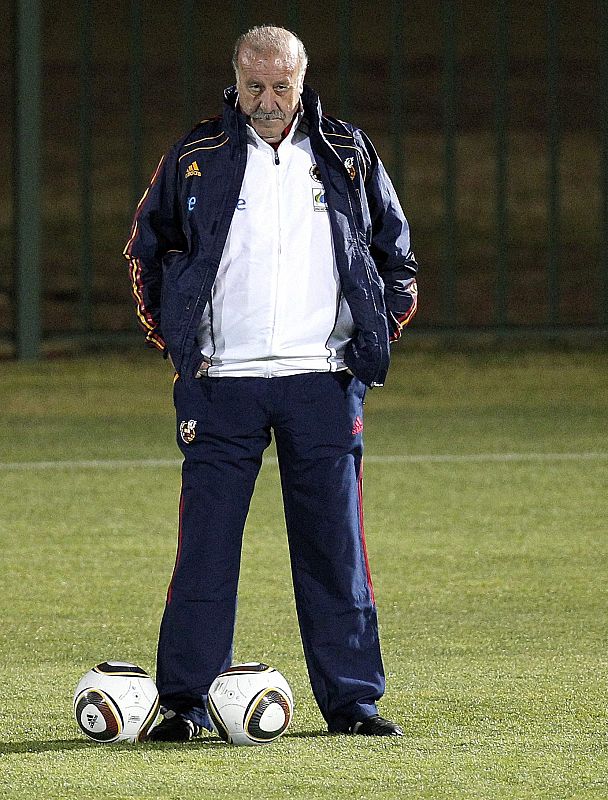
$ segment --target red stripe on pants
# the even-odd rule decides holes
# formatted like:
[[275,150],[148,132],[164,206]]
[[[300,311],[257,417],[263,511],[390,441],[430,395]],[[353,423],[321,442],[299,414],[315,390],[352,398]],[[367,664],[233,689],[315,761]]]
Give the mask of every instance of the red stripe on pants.
[[358,480],[358,494],[359,516],[361,538],[361,542],[364,556],[368,584],[372,601],[375,605],[375,598],[367,550],[364,527],[363,504],[362,488],[363,468],[363,461],[361,463]]
[[167,603],[170,603],[172,598],[172,592],[174,577],[181,557],[182,541],[182,519],[184,503],[183,490],[180,495],[179,512],[178,541],[177,551],[175,563],[167,594]]

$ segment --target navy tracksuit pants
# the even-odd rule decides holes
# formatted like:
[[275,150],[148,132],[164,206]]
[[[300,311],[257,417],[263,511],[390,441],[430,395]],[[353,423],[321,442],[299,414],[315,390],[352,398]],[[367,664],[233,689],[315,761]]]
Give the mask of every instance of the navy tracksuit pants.
[[180,504],[178,552],[163,617],[158,648],[157,679],[161,704],[210,729],[205,705],[208,688],[213,679],[231,664],[242,537],[255,481],[273,430],[277,449],[297,612],[306,661],[315,698],[331,730],[345,730],[348,723],[377,712],[375,703],[384,692],[384,676],[379,644],[377,618],[365,547],[361,500],[363,399],[366,386],[344,371],[269,378],[178,378],[174,385],[178,443],[184,456]]

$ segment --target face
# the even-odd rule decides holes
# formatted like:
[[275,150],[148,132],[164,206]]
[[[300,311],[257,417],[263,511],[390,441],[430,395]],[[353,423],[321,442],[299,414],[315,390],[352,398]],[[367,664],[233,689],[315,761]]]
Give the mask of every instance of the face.
[[245,48],[239,53],[238,61],[237,86],[241,110],[249,117],[252,125],[260,137],[268,142],[280,141],[282,132],[291,122],[299,106],[303,80],[295,53],[261,53]]

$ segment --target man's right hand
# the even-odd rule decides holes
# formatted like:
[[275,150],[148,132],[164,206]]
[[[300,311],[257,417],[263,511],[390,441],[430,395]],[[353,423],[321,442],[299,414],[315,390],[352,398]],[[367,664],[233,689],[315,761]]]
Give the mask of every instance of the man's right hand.
[[211,365],[211,361],[208,357],[204,356],[202,361],[198,368],[194,378],[200,379],[198,378],[206,377],[208,370]]

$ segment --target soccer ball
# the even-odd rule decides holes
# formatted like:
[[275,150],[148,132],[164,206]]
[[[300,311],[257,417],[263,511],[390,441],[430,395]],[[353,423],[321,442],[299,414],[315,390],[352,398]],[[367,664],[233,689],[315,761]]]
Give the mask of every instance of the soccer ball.
[[134,742],[145,740],[150,729],[157,717],[159,708],[159,698],[156,686],[151,677],[141,668],[133,664],[117,661],[109,661],[97,665],[84,675],[76,687],[73,704],[76,721],[83,732],[96,742],[105,743],[124,741]]
[[267,744],[279,738],[286,730],[293,716],[293,696],[288,683],[279,671],[263,663],[252,662],[232,666],[226,671],[217,676],[210,687],[208,695],[208,708],[210,719],[217,734],[228,743],[238,745],[256,745]]

